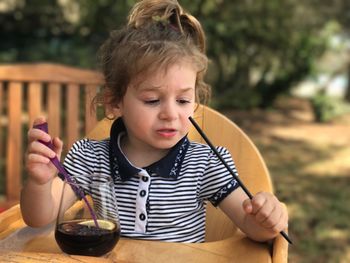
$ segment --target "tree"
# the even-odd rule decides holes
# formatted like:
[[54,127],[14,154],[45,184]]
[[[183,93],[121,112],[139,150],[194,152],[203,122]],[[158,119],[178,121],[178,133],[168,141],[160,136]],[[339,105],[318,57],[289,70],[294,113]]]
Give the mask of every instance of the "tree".
[[[212,62],[209,69],[208,80],[213,87],[215,101],[217,106],[226,107],[269,107],[280,94],[287,93],[294,85],[312,72],[315,61],[326,48],[326,38],[319,34],[327,21],[321,14],[319,5],[312,0],[305,1],[287,0],[187,0],[180,0],[181,4],[200,20],[207,34],[208,44],[207,53]],[[12,11],[0,14],[0,22],[6,30],[0,30],[0,59],[7,61],[30,61],[47,60],[92,68],[96,63],[96,51],[111,29],[117,28],[125,21],[127,13],[136,0],[80,0],[62,1],[32,0]],[[77,14],[76,19],[68,19],[70,10]]]
[[[340,29],[338,33],[343,36],[343,38],[350,40],[350,18],[349,14],[350,6],[350,1],[346,0],[324,0],[320,1],[312,0],[310,4],[318,9],[319,14],[324,20],[329,21],[335,21],[340,25]],[[348,47],[347,52],[348,61],[347,70],[345,70],[345,74],[347,74],[348,83],[345,95],[345,99],[350,103],[350,47]]]
[[216,1],[216,5],[211,1],[197,1],[197,7],[193,8],[203,24],[208,34],[208,53],[213,63],[210,74],[210,79],[214,87],[215,96],[222,106],[247,107],[255,106],[264,107],[269,107],[279,95],[287,92],[299,81],[312,72],[314,62],[326,48],[326,41],[318,34],[323,24],[317,15],[302,2],[291,0],[273,0],[241,1],[236,0],[232,1]]
[[[23,6],[18,6],[10,12],[3,12],[0,16],[0,24],[2,25],[2,29],[0,32],[0,37],[2,40],[0,43],[0,50],[3,51],[2,56],[3,60],[27,61],[44,58],[49,59],[56,50],[57,49],[63,49],[60,45],[59,40],[67,39],[68,37],[74,29],[64,18],[61,8],[55,1],[47,1],[33,0],[31,1],[27,1]],[[7,58],[8,54],[13,54]]]

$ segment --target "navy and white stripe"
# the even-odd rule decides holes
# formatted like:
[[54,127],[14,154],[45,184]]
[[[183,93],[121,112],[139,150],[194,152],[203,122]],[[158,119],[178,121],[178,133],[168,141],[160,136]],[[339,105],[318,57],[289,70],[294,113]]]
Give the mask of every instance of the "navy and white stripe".
[[[169,158],[169,156],[157,162],[158,166],[152,165],[145,168],[133,167],[137,173],[124,180],[117,174],[123,171],[111,171],[110,158],[110,147],[113,143],[108,139],[97,141],[85,139],[76,142],[66,157],[64,165],[72,176],[82,174],[94,174],[118,175],[113,177],[115,193],[116,195],[122,236],[141,239],[158,240],[172,242],[203,242],[205,235],[205,211],[206,201],[210,201],[216,206],[229,194],[239,186],[237,182],[207,145],[188,141],[186,137],[176,146],[177,150],[183,149],[182,144],[187,143],[185,155],[181,158],[182,162],[177,164],[176,177],[162,174],[154,171],[171,171],[176,163],[176,155]],[[233,170],[236,171],[232,158],[228,150],[222,147],[217,147],[218,151]],[[173,160],[171,166],[169,169],[169,160]]]

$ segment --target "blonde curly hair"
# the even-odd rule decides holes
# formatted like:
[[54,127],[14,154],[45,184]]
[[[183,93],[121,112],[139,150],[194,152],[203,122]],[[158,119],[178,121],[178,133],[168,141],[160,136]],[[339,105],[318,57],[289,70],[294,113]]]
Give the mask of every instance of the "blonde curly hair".
[[111,32],[109,37],[103,44],[100,49],[100,57],[102,69],[105,80],[105,86],[102,93],[95,98],[95,102],[103,104],[106,107],[114,107],[122,100],[131,81],[144,74],[151,74],[160,69],[166,69],[170,66],[180,62],[186,62],[191,63],[197,71],[196,88],[196,102],[206,104],[210,96],[210,86],[204,82],[204,78],[208,64],[208,60],[205,54],[205,34],[198,20],[183,10],[176,0],[142,0],[133,7],[128,17],[128,23],[122,29]]

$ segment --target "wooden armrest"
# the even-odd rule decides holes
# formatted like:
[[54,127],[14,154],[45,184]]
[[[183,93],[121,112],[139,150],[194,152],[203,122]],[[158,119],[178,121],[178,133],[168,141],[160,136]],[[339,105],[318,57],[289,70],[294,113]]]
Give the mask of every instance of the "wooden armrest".
[[[287,263],[288,261],[288,243],[284,238],[282,235],[278,235],[275,239],[273,243],[272,252],[272,262],[275,263]],[[287,210],[287,208],[286,205],[283,202],[283,204]],[[287,230],[286,228],[285,233],[288,233],[288,229]]]
[[16,205],[1,213],[0,222],[0,233],[7,229],[10,224],[17,220],[21,219],[21,213],[19,212],[20,208],[19,209],[19,204]]
[[6,237],[13,232],[22,227],[26,225],[25,224],[22,218],[19,203],[11,208],[1,213],[0,220],[0,240],[1,240]]
[[[288,242],[280,235],[278,236],[277,236],[275,240],[274,239],[272,254],[272,262],[275,263],[287,263],[288,261]],[[288,232],[286,231],[285,231],[286,233]]]

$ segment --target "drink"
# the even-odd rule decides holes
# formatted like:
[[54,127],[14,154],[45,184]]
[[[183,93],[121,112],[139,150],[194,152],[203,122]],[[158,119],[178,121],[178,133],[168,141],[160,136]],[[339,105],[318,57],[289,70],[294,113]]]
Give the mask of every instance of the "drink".
[[[74,176],[71,181],[65,180],[62,191],[55,232],[55,238],[57,243],[63,252],[70,254],[93,256],[100,256],[108,254],[114,248],[118,241],[120,236],[120,226],[117,205],[117,201],[115,197],[115,193],[114,184],[111,176],[103,174],[83,174]],[[76,201],[71,204],[67,204],[66,194],[71,193],[72,189],[75,193],[77,191],[83,194],[85,199]]]
[[56,241],[63,252],[70,254],[93,256],[101,256],[111,251],[118,241],[120,236],[120,230],[115,223],[105,220],[97,220],[99,228],[95,226],[95,222],[92,220],[74,220],[60,223],[56,226],[55,235]]

